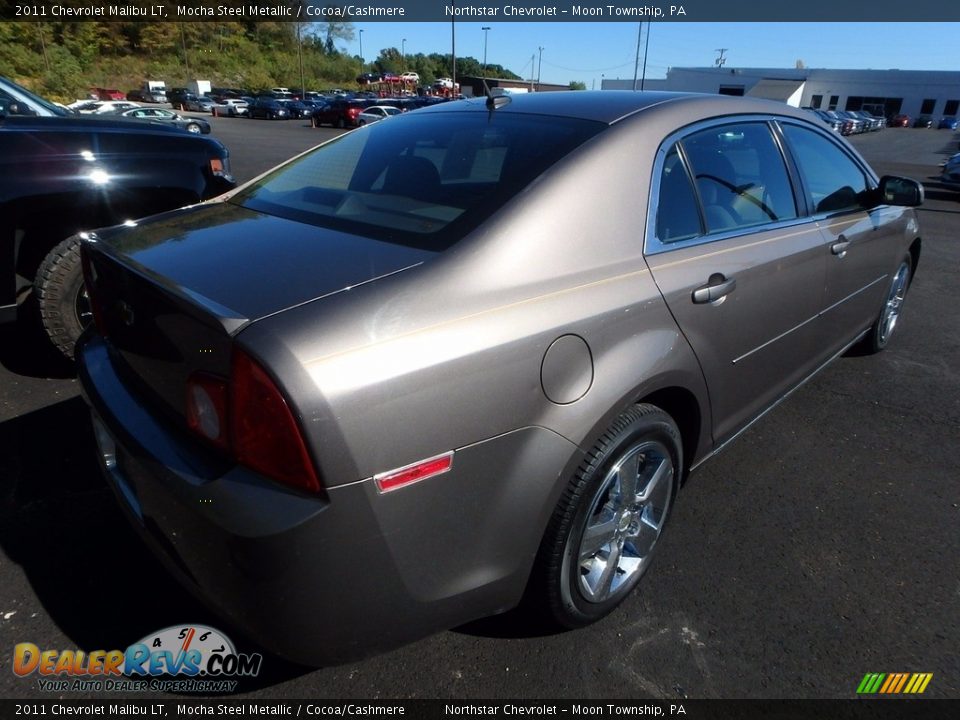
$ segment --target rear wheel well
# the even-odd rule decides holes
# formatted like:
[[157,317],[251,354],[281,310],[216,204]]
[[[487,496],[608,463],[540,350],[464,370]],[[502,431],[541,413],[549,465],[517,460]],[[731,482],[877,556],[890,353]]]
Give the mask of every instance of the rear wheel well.
[[683,449],[683,455],[685,460],[682,480],[686,478],[691,463],[696,454],[701,434],[702,422],[699,405],[694,395],[683,387],[670,387],[661,389],[638,399],[637,403],[645,403],[655,405],[672,417],[680,432]]

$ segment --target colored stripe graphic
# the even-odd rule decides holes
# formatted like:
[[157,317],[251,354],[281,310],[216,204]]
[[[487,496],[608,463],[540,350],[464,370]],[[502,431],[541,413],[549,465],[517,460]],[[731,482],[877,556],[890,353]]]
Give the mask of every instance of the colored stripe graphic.
[[856,694],[923,694],[933,677],[933,673],[866,673],[857,688]]

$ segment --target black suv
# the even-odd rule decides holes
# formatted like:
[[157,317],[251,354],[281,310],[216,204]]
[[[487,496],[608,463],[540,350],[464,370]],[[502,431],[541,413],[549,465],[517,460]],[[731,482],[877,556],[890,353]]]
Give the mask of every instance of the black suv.
[[18,304],[34,290],[43,323],[53,343],[65,354],[72,357],[73,343],[91,316],[80,269],[78,232],[134,221],[138,218],[199,202],[234,188],[226,149],[219,141],[146,122],[81,116],[36,96],[15,83],[0,77],[0,322],[15,319]]

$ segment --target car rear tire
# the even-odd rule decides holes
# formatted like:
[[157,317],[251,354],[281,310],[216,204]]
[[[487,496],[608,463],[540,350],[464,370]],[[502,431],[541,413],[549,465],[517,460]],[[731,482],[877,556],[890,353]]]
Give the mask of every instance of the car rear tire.
[[911,280],[912,274],[912,260],[908,254],[902,260],[891,280],[879,315],[862,342],[862,350],[869,354],[874,354],[884,350],[887,346],[897,325]]
[[366,121],[364,120],[359,120],[358,122],[358,126],[364,126],[366,123]]
[[52,343],[67,357],[73,359],[74,344],[92,320],[89,297],[84,286],[80,257],[80,241],[76,238],[69,238],[56,246],[46,257],[39,267],[34,283],[34,288],[44,328]]
[[576,629],[605,617],[628,596],[646,571],[671,509],[683,468],[682,445],[679,430],[671,417],[653,405],[639,404],[622,413],[590,451],[565,490],[552,516],[540,548],[533,583],[536,594],[544,598],[554,621],[563,627]]

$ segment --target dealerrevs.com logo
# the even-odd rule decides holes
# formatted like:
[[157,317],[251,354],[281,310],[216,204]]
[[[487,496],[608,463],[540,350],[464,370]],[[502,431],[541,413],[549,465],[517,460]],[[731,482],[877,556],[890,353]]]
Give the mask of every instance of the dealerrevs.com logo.
[[123,650],[42,650],[33,643],[19,643],[14,647],[13,672],[23,678],[37,676],[38,690],[51,692],[76,691],[96,692],[112,691],[232,692],[236,687],[238,677],[254,677],[260,673],[262,655],[238,653],[228,637],[216,629],[200,625],[171,626],[145,637]]

